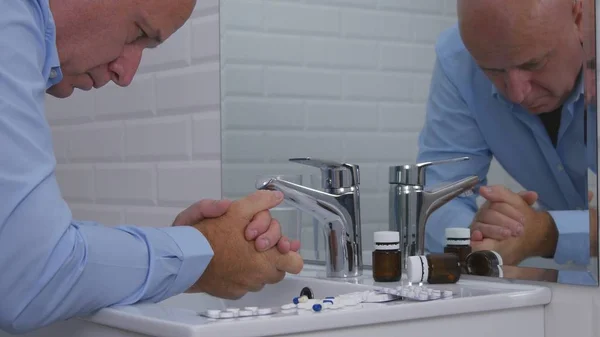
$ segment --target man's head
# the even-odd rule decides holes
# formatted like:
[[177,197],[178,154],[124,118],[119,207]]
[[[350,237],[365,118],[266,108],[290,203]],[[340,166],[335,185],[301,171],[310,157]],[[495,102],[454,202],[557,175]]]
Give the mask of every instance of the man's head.
[[493,0],[458,0],[457,6],[460,32],[463,41],[473,58],[503,95],[512,102],[521,105],[532,113],[537,114],[553,111],[565,101],[575,86],[582,64],[582,6],[579,0],[521,0],[515,1]]
[[86,90],[103,86],[111,80],[121,86],[129,85],[138,68],[143,50],[157,46],[182,26],[189,17],[197,0],[50,0],[50,6],[56,23],[57,44],[62,72],[64,77],[61,82],[48,89],[48,93],[58,97],[68,97],[75,88]]

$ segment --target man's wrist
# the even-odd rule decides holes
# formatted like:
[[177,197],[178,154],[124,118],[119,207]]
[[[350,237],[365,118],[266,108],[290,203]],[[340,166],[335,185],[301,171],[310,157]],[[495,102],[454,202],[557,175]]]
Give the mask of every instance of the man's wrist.
[[546,258],[553,258],[555,253],[558,240],[558,230],[555,222],[550,213],[545,211],[543,212],[539,212],[539,220],[537,224],[533,224],[539,229],[533,232],[535,235],[530,238],[531,242],[536,242],[537,244],[533,245],[534,249],[532,256],[538,256]]

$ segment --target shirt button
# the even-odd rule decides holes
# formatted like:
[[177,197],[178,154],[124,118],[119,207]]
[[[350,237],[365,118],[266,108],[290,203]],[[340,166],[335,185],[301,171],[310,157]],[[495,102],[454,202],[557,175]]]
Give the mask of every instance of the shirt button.
[[57,71],[55,69],[51,69],[50,73],[49,77],[50,75],[50,79],[53,79],[57,77]]

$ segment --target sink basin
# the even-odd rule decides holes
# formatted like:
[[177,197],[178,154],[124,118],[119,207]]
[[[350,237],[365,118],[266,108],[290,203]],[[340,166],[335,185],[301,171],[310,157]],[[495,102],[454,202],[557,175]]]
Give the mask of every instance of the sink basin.
[[[182,294],[156,304],[141,304],[103,309],[92,316],[83,319],[83,321],[96,326],[108,327],[121,333],[112,336],[200,337],[211,336],[245,337],[274,336],[302,336],[327,335],[333,331],[344,332],[344,336],[364,336],[367,330],[371,333],[373,329],[389,329],[388,334],[397,329],[400,325],[420,330],[427,329],[443,332],[446,322],[439,326],[429,324],[434,320],[440,322],[453,321],[459,316],[471,321],[476,315],[480,321],[509,326],[517,319],[529,322],[534,320],[543,321],[543,305],[550,303],[550,289],[543,287],[515,284],[487,282],[465,279],[456,284],[427,286],[439,290],[451,290],[454,298],[422,302],[402,300],[384,303],[364,303],[339,310],[278,312],[271,315],[225,319],[212,319],[199,314],[207,310],[252,307],[280,309],[282,305],[290,303],[299,296],[303,288],[308,287],[316,299],[385,287],[395,288],[403,283],[376,284],[368,273],[353,280],[325,279],[321,266],[306,266],[299,276],[288,276],[278,284],[265,286],[260,292],[248,294],[237,300],[224,300],[204,294]],[[541,330],[537,326],[523,330],[521,325],[520,331],[516,329],[510,333],[515,336],[537,336]],[[474,331],[467,336],[478,336],[479,331]]]

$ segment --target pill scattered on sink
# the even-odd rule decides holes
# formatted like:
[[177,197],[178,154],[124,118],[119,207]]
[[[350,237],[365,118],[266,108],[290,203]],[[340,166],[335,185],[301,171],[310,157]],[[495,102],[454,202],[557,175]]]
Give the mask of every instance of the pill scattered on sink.
[[232,318],[234,317],[234,313],[232,312],[226,311],[219,313],[219,318]]
[[270,315],[272,313],[272,309],[270,308],[261,308],[259,309],[258,310],[258,315]]
[[294,309],[296,308],[296,304],[290,303],[291,304],[286,304],[281,306],[282,311],[283,310],[287,310]]
[[219,315],[221,311],[219,310],[209,310],[208,309],[207,314],[210,318],[219,318]]
[[253,312],[250,310],[240,310],[239,312],[239,316],[242,317],[246,317],[253,316]]

